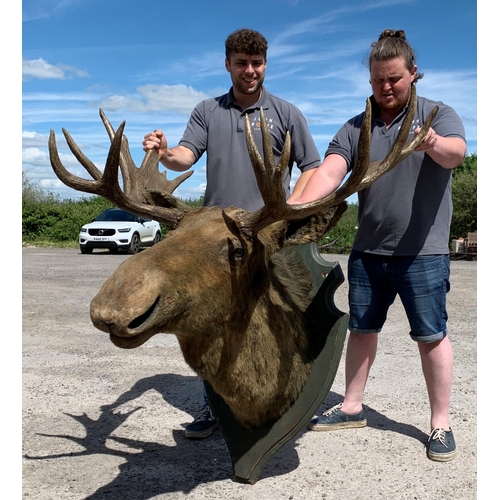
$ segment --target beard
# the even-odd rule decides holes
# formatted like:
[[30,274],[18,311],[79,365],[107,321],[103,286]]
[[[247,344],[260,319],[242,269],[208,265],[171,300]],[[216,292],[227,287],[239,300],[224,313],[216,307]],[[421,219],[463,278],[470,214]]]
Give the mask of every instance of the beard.
[[396,94],[391,94],[390,99],[383,95],[376,98],[376,101],[382,111],[388,112],[392,114],[401,112],[405,107],[408,103],[410,95],[410,91]]

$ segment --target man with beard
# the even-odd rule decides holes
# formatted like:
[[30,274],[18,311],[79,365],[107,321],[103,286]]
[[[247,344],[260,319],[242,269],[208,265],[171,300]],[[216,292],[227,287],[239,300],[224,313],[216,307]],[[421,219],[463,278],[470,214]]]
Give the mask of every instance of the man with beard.
[[[309,422],[309,430],[320,431],[365,427],[367,422],[362,402],[370,370],[376,356],[378,335],[386,320],[388,310],[398,294],[404,306],[411,330],[409,335],[417,343],[430,404],[430,435],[426,446],[428,459],[445,462],[454,459],[456,447],[449,419],[453,364],[453,353],[447,329],[446,295],[450,287],[449,236],[452,211],[451,194],[451,170],[461,164],[466,152],[464,126],[455,111],[445,104],[417,96],[417,106],[413,122],[413,133],[418,133],[426,118],[437,104],[439,110],[424,140],[405,160],[359,193],[358,227],[348,265],[350,332],[346,353],[346,384],[344,401]],[[408,104],[412,88],[423,75],[417,71],[413,50],[408,43],[404,32],[387,29],[372,46],[369,61],[372,115],[370,161],[383,160],[395,141],[401,124],[408,111]],[[297,194],[291,203],[302,203],[321,198],[337,189],[353,164],[364,112],[345,123],[329,144],[323,163],[315,171],[301,194]]]

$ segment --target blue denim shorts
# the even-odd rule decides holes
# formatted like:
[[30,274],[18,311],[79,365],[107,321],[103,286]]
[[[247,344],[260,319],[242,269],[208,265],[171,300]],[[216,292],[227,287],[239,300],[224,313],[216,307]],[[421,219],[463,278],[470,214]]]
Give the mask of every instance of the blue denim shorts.
[[388,310],[398,294],[405,309],[411,330],[410,335],[413,340],[428,343],[443,339],[447,333],[446,295],[450,288],[450,264],[449,255],[430,255],[413,257],[383,256],[353,250],[350,255],[348,265],[349,297],[349,307],[350,311],[349,330],[355,333],[373,333],[380,332],[387,318]]

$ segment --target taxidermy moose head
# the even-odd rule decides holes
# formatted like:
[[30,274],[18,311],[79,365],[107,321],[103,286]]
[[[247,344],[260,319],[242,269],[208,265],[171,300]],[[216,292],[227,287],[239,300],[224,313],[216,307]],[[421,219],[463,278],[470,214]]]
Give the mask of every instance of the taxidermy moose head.
[[[159,155],[154,151],[147,152],[139,169],[131,158],[127,140],[123,133],[125,122],[115,131],[101,110],[101,117],[112,142],[103,173],[84,156],[67,131],[62,130],[70,149],[93,179],[88,180],[74,176],[62,164],[58,154],[54,131],[50,132],[49,151],[53,169],[62,182],[77,190],[103,196],[122,209],[163,222],[170,230],[165,239],[158,244],[125,260],[107,280],[91,302],[90,315],[94,326],[108,335],[116,346],[127,349],[136,348],[158,333],[171,333],[176,335],[186,363],[224,399],[238,421],[248,427],[257,426],[284,413],[296,399],[308,376],[315,353],[314,332],[315,319],[306,312],[313,295],[311,280],[294,246],[317,241],[337,222],[347,207],[346,198],[367,186],[394,167],[414,150],[425,136],[438,109],[432,112],[418,136],[406,145],[416,104],[415,90],[413,90],[410,108],[393,148],[383,161],[369,163],[371,114],[370,101],[366,105],[365,119],[360,133],[358,158],[347,181],[335,192],[322,199],[300,205],[287,205],[283,185],[283,174],[290,155],[290,138],[288,134],[279,164],[275,165],[269,133],[262,109],[261,118],[264,151],[263,160],[256,146],[247,119],[246,136],[249,153],[264,203],[261,209],[252,213],[238,208],[206,207],[191,209],[171,194],[192,172],[187,172],[171,182],[158,169]],[[123,189],[118,180],[118,168],[121,168]]]

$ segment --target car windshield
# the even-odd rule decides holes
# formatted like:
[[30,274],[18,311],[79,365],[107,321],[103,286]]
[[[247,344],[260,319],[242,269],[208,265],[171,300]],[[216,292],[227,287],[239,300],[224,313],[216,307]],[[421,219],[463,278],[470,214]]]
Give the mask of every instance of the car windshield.
[[110,210],[102,213],[97,217],[96,217],[95,221],[114,221],[135,222],[136,220],[136,216],[129,212],[122,210]]

